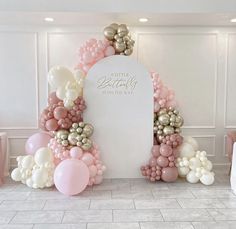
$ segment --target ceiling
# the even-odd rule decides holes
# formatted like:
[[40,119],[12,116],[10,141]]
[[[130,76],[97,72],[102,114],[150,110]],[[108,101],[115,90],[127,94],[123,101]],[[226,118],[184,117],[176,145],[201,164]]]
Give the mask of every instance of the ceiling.
[[[24,0],[0,0],[0,25],[76,25],[103,26],[112,22],[125,23],[132,26],[213,26],[236,26],[236,23],[229,22],[231,18],[236,18],[236,0],[121,0],[117,1],[107,0]],[[141,16],[149,19],[148,23],[140,23],[138,20]],[[50,17],[54,18],[54,22],[45,22],[44,17]]]

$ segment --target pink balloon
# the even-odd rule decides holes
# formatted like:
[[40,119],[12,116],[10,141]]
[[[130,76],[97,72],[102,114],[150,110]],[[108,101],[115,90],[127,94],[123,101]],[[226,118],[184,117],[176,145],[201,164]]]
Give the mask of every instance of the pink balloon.
[[31,154],[31,155],[35,154],[38,149],[43,147],[47,147],[49,142],[51,138],[51,136],[47,133],[36,133],[29,137],[27,141],[26,142],[25,146],[25,150],[27,154]]
[[160,156],[160,145],[154,145],[152,148],[152,154],[155,158],[156,157]]
[[61,101],[56,95],[56,92],[53,92],[49,94],[48,99],[48,104],[52,105],[57,104]]
[[108,46],[105,50],[105,54],[104,52],[105,56],[110,56],[115,54],[115,48],[114,50],[113,46]]
[[53,131],[57,130],[58,126],[57,120],[53,118],[48,120],[47,119],[45,126],[48,131]]
[[83,154],[83,150],[79,147],[74,147],[70,149],[70,156],[73,158],[77,158],[77,159],[81,158]]
[[149,161],[149,165],[152,166],[156,166],[157,164],[157,159],[155,157],[151,157]]
[[94,158],[91,153],[84,153],[84,154],[81,159],[87,166],[89,166],[93,164],[94,164]]
[[160,149],[160,154],[163,156],[167,157],[171,155],[172,153],[172,149],[169,145],[163,144],[161,144]]
[[95,177],[97,174],[97,167],[95,165],[91,165],[90,167],[89,165],[90,178],[93,177]]
[[63,119],[67,117],[67,109],[64,107],[63,107],[59,106],[61,107],[56,107],[54,111],[54,118],[58,120]]
[[159,156],[157,159],[157,164],[162,167],[167,167],[169,163],[169,161],[166,157],[162,156]]
[[66,195],[75,195],[80,193],[85,189],[89,182],[89,170],[87,166],[83,161],[75,159],[67,159],[63,161],[56,167],[54,174],[54,182],[57,189],[62,193]]
[[166,182],[173,182],[177,179],[178,175],[178,171],[176,167],[165,167],[167,168],[163,168],[162,171],[161,179]]
[[103,180],[103,176],[102,175],[98,175],[94,177],[95,181],[94,180],[94,184],[101,184]]

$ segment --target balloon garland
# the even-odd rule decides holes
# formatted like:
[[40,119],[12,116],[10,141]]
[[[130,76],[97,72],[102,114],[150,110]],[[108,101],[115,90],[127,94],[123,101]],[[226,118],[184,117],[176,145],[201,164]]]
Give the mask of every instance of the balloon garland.
[[[83,97],[83,90],[84,80],[90,68],[100,60],[108,56],[115,55],[132,55],[134,43],[129,33],[128,27],[124,24],[120,24],[113,23],[104,29],[105,40],[89,39],[78,51],[78,64],[76,65],[74,73],[65,67],[61,66],[56,66],[51,69],[48,74],[48,81],[51,87],[55,91],[50,94],[48,98],[48,105],[41,114],[39,126],[45,132],[33,134],[26,142],[25,149],[28,156],[21,156],[17,157],[18,167],[13,170],[11,174],[12,179],[23,183],[32,188],[41,188],[55,186],[62,193],[68,195],[75,195],[81,192],[89,185],[100,184],[103,179],[103,174],[106,169],[100,158],[100,152],[98,147],[90,138],[93,133],[94,129],[91,124],[83,122],[83,111],[87,108]],[[141,167],[142,175],[146,177],[153,182],[158,180],[162,180],[168,182],[172,182],[176,180],[178,176],[186,176],[189,182],[194,183],[200,180],[204,184],[208,185],[214,183],[214,175],[211,171],[212,167],[211,161],[207,160],[205,152],[195,151],[191,150],[194,146],[186,142],[179,148],[184,138],[180,134],[180,129],[183,124],[183,119],[179,113],[175,99],[174,92],[164,85],[157,73],[151,72],[154,90],[154,124],[153,128],[154,136],[154,144],[151,151],[152,155],[147,165]],[[177,157],[180,150],[180,158]]]

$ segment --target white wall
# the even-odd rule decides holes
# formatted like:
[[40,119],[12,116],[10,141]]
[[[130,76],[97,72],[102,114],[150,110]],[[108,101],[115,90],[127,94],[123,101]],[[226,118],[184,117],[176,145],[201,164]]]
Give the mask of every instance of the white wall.
[[[200,144],[201,148],[206,150],[215,164],[224,164],[228,162],[225,153],[225,135],[228,130],[236,128],[236,105],[235,100],[236,92],[235,88],[236,84],[236,28],[183,27],[175,27],[143,28],[132,28],[136,40],[135,51],[132,58],[136,58],[151,70],[159,72],[164,82],[175,90],[185,122],[183,133],[196,137]],[[76,51],[85,40],[91,37],[102,38],[102,28],[87,27],[81,28],[69,27],[65,28],[39,27],[25,28],[19,27],[0,27],[0,130],[8,133],[10,142],[11,164],[15,163],[14,157],[24,154],[24,144],[28,136],[38,131],[38,113],[46,106],[47,90],[47,70],[54,65],[65,65],[72,68],[76,62]],[[150,155],[147,151],[147,161]]]

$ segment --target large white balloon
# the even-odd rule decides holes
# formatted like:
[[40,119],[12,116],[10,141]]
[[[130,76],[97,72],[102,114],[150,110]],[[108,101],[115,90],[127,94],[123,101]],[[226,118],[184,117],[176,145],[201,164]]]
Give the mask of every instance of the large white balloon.
[[185,136],[184,138],[184,142],[191,144],[195,152],[196,151],[197,151],[199,147],[198,145],[198,141],[197,143],[196,139],[192,138],[194,137],[189,136]]
[[191,158],[195,155],[195,152],[193,146],[190,144],[185,142],[179,147],[180,157],[184,157]]
[[186,178],[189,183],[197,183],[199,180],[200,179],[196,176],[194,171],[190,171],[187,175]]
[[73,82],[75,81],[73,73],[68,69],[66,67],[60,66],[56,66],[51,68],[48,74],[48,81],[51,87],[54,87],[52,88],[56,89],[61,86],[63,86],[69,81]]
[[200,179],[201,183],[203,183],[205,185],[212,185],[214,182],[214,173],[212,172],[207,172],[207,173],[202,175]]

